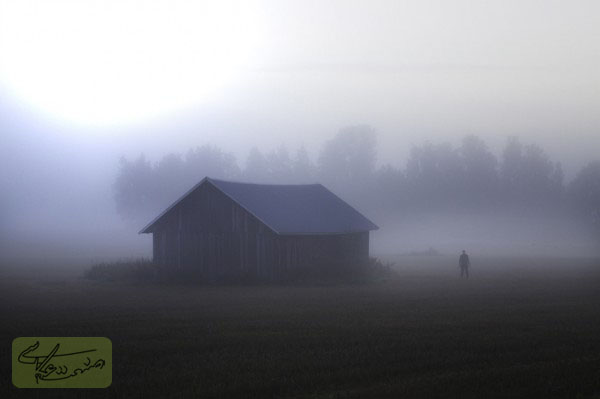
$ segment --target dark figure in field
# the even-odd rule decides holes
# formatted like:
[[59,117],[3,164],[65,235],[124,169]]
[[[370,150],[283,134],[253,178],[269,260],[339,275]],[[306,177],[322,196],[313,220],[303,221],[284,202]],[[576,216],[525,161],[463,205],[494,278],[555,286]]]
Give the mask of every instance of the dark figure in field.
[[469,257],[463,249],[459,259],[460,272],[461,279],[464,275],[468,280],[469,276],[469,272],[470,262]]

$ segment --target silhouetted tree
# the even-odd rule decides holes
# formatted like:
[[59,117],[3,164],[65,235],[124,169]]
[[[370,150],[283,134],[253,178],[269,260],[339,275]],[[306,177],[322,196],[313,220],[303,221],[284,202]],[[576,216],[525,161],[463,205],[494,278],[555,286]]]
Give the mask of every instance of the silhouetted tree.
[[[286,147],[281,146],[264,155],[256,148],[251,148],[244,169],[240,170],[233,155],[213,146],[205,145],[188,151],[184,157],[178,154],[167,154],[153,165],[142,156],[132,162],[122,157],[115,183],[115,200],[119,214],[126,219],[148,218],[168,205],[206,175],[226,179],[242,179],[250,182],[273,183],[302,183],[321,182],[362,210],[384,209],[389,212],[490,209],[502,205],[512,208],[547,209],[561,204],[564,189],[561,163],[552,162],[540,146],[532,145],[523,146],[517,138],[510,138],[504,149],[500,165],[481,138],[471,135],[465,137],[457,149],[448,143],[435,144],[427,143],[413,147],[404,170],[388,165],[376,169],[376,141],[374,129],[365,125],[343,128],[322,146],[317,165],[312,163],[308,153],[304,147],[299,148],[292,157]],[[578,198],[577,203],[594,219],[593,207],[584,201],[586,191],[594,187],[587,168],[570,187],[570,198]]]
[[354,205],[364,209],[370,198],[375,194],[373,190],[375,168],[376,164],[376,138],[374,129],[366,125],[358,125],[344,128],[330,140],[326,142],[320,154],[318,162],[318,174],[321,181],[335,192],[351,200]]
[[262,153],[254,146],[250,151],[248,156],[246,162],[245,168],[243,172],[243,176],[246,181],[253,182],[265,182],[269,180],[269,167],[266,159]]
[[292,160],[286,147],[285,146],[281,146],[266,155],[266,159],[268,176],[268,181],[274,183],[283,183],[290,182],[292,175]]
[[316,169],[315,165],[311,161],[308,152],[304,146],[303,146],[298,149],[294,158],[292,162],[292,181],[296,183],[311,183],[316,181]]
[[332,182],[359,182],[364,181],[372,177],[375,167],[376,155],[376,151],[375,147],[376,141],[374,129],[365,125],[343,128],[335,137],[325,143],[319,158],[319,172],[323,179]]
[[568,187],[568,196],[572,206],[584,219],[588,224],[592,226],[600,232],[600,161],[594,161],[582,168]]
[[521,171],[523,166],[523,147],[517,137],[510,137],[503,152],[500,172],[500,176],[505,196],[514,196],[514,192],[521,192],[523,183]]
[[147,219],[163,209],[206,176],[229,179],[239,177],[239,170],[234,156],[212,146],[202,146],[188,152],[185,158],[178,154],[167,154],[153,166],[143,155],[133,162],[121,157],[117,178],[114,184],[116,205],[118,213],[125,219],[129,219],[138,223],[143,219]]
[[561,200],[565,190],[564,183],[564,174],[561,162],[555,162],[552,174],[550,179],[551,181],[551,188],[557,198]]
[[205,176],[209,176],[214,178],[229,179],[234,179],[239,178],[241,172],[234,155],[223,151],[217,147],[209,145],[203,145],[187,152],[185,159],[185,172],[187,181],[192,183],[197,182]]
[[527,193],[532,199],[536,200],[540,197],[550,194],[552,190],[552,177],[554,173],[554,166],[547,155],[542,148],[534,144],[530,144],[525,147],[525,151],[522,162],[522,169],[521,171],[524,185],[527,189]]
[[552,162],[542,148],[534,144],[524,146],[515,138],[510,138],[503,153],[503,161],[501,167],[501,181],[505,199],[513,206],[518,206],[533,209],[541,209],[556,204],[560,199],[562,188],[563,172],[560,164]]
[[459,152],[448,143],[436,144],[426,143],[420,146],[416,146],[412,148],[406,168],[406,176],[412,204],[419,208],[431,209],[436,208],[443,209],[454,208],[459,205],[463,194],[462,184],[464,173],[464,166]]
[[187,179],[184,162],[179,154],[167,154],[157,163],[153,169],[153,180],[152,201],[158,206],[162,205],[165,206],[176,199],[188,189],[191,182]]
[[408,188],[406,182],[406,177],[402,171],[387,164],[377,170],[375,174],[374,200],[371,206],[380,209],[402,213],[406,212],[406,208],[408,199]]
[[470,135],[465,137],[459,150],[464,164],[463,189],[463,196],[462,200],[471,205],[480,206],[487,206],[494,205],[498,196],[499,180],[497,168],[498,162],[496,158],[488,149],[484,141],[475,135]]
[[155,183],[152,168],[149,162],[142,153],[135,161],[129,161],[124,157],[120,157],[118,174],[114,184],[114,197],[118,214],[124,219],[132,220],[136,220],[142,217],[152,209],[154,189]]

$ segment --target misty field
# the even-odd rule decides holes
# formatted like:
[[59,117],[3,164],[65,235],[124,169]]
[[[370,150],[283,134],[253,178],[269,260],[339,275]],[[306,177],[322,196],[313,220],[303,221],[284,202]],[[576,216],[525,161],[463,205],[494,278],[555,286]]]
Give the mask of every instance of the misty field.
[[[42,397],[295,397],[337,398],[388,397],[490,398],[519,397],[600,397],[600,259],[479,258],[474,254],[471,280],[459,280],[456,259],[441,256],[395,257],[397,276],[373,283],[273,286],[198,286],[190,284],[149,285],[85,281],[81,276],[88,265],[41,262],[4,262],[0,269],[0,304],[3,342],[0,361],[2,398],[38,395]],[[18,390],[10,385],[10,342],[17,336],[107,336],[113,341],[113,386],[97,390]]]

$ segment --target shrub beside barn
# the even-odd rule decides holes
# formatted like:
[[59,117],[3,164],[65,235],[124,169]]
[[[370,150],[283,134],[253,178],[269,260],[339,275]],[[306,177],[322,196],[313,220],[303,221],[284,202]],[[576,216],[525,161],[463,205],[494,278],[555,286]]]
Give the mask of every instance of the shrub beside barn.
[[276,281],[312,268],[336,268],[343,272],[341,265],[354,265],[367,262],[369,258],[369,231],[379,229],[375,224],[320,184],[300,185],[273,185],[240,183],[217,180],[207,177],[176,201],[139,232],[153,234],[153,261],[175,271],[191,271],[207,281],[234,279],[254,279],[268,281]]

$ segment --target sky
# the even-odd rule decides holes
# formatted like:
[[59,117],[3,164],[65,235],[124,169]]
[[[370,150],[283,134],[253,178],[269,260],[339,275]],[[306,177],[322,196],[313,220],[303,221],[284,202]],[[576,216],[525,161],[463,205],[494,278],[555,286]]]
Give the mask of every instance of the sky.
[[175,1],[0,1],[0,82],[4,96],[48,120],[50,130],[76,131],[66,134],[128,136],[135,144],[127,146],[151,151],[156,143],[162,148],[165,136],[174,148],[186,147],[205,140],[220,141],[239,152],[251,141],[266,146],[290,143],[317,147],[323,138],[345,125],[369,123],[379,131],[383,159],[391,161],[409,145],[425,138],[451,140],[471,132],[501,143],[508,134],[544,141],[549,151],[590,149],[590,144],[599,144],[600,68],[600,29],[597,24],[600,6],[596,1],[315,1],[197,2]]
[[411,146],[428,140],[457,142],[466,134],[478,134],[498,153],[509,135],[542,145],[553,159],[561,160],[569,178],[585,163],[597,157],[600,141],[600,2],[591,0],[555,1],[423,1],[190,1],[74,0],[38,1],[0,0],[0,168],[5,202],[18,203],[21,214],[5,211],[0,222],[31,220],[18,225],[36,226],[36,211],[81,209],[81,219],[71,223],[75,230],[83,223],[101,224],[88,207],[111,208],[110,189],[120,155],[132,157],[144,152],[155,161],[168,152],[182,152],[209,142],[237,154],[242,161],[253,145],[267,151],[283,144],[291,149],[304,144],[315,156],[320,146],[343,126],[368,123],[377,130],[380,162],[403,166]]

